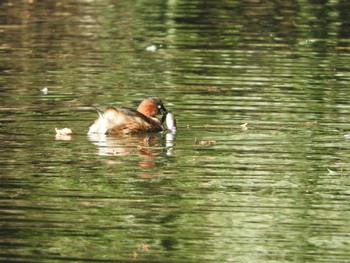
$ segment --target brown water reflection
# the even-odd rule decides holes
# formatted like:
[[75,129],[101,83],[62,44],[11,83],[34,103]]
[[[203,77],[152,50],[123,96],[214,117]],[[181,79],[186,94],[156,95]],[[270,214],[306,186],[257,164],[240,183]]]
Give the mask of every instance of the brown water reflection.
[[[93,133],[88,133],[88,138],[93,144],[97,146],[98,150],[98,155],[105,156],[138,156],[142,159],[137,163],[142,167],[151,167],[156,166],[156,157],[162,154],[170,157],[173,153],[174,147],[175,134],[171,132],[164,132],[164,134],[159,134],[150,135],[152,134],[142,135],[109,135]],[[113,165],[113,160],[109,163]]]

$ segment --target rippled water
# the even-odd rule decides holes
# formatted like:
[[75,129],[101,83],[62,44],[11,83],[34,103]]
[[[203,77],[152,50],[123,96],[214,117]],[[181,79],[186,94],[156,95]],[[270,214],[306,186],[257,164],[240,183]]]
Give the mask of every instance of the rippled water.
[[[0,3],[0,160],[0,260],[6,262],[323,262],[350,262],[350,182],[349,173],[350,141],[342,135],[349,133],[350,88],[349,4],[345,1],[216,1],[64,1],[60,2],[28,0],[17,3],[5,0]],[[97,116],[93,107],[103,108],[108,105],[136,107],[143,98],[151,95],[160,97],[177,118],[178,131],[175,137],[165,133],[134,136],[90,136],[86,134],[89,124]],[[75,132],[72,136],[55,137],[55,128],[70,127]]]

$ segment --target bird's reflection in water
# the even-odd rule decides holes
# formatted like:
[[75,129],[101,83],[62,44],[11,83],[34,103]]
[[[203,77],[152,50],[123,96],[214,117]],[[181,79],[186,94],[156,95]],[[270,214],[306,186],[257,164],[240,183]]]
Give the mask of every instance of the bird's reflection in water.
[[138,163],[139,166],[146,167],[151,167],[156,166],[156,157],[160,155],[171,156],[173,155],[174,149],[175,133],[170,131],[162,134],[159,133],[155,134],[133,135],[109,135],[93,133],[87,135],[91,142],[99,148],[97,154],[103,156],[138,156],[142,158]]

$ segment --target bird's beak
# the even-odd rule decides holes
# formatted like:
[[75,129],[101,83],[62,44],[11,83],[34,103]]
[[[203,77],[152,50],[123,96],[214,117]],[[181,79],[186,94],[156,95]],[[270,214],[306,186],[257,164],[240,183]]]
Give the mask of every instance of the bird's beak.
[[163,126],[163,124],[166,119],[168,112],[164,107],[165,110],[161,111],[162,115],[161,123]]
[[162,105],[161,104],[160,112],[163,116],[167,116],[166,115],[168,112],[168,110]]

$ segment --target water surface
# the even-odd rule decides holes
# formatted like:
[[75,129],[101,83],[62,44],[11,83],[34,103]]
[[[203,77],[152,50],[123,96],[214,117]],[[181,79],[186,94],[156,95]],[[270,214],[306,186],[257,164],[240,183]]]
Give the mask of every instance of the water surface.
[[[349,262],[350,228],[350,182],[349,173],[350,141],[342,136],[350,132],[348,123],[350,90],[349,4],[345,1],[312,1],[294,0],[279,2],[247,1],[81,1],[56,2],[24,1],[20,4],[4,0],[0,5],[0,159],[1,167],[0,178],[0,259],[7,262],[308,262]],[[102,108],[109,105],[135,107],[146,96],[158,96],[177,118],[178,132],[170,141],[167,133],[132,136],[90,136],[86,134],[90,123],[97,115],[93,107]],[[55,128],[71,127],[75,134],[64,137],[55,137]]]

